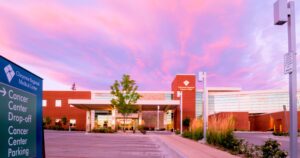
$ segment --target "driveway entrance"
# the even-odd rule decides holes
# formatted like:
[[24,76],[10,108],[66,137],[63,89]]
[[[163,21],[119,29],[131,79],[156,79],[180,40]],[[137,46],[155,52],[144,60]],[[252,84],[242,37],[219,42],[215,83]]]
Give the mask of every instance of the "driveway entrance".
[[170,149],[163,143],[153,135],[143,135],[138,133],[134,134],[130,133],[121,133],[123,132],[112,134],[91,133],[79,132],[55,131],[45,131],[45,135],[46,157],[49,158],[109,158],[176,158],[180,157],[174,151]]

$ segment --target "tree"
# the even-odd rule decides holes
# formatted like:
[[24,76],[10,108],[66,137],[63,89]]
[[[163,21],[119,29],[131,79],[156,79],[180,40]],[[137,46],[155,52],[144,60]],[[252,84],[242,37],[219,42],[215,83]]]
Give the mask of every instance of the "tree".
[[125,131],[125,125],[126,119],[129,114],[137,112],[138,110],[137,106],[134,106],[134,105],[141,96],[136,92],[138,88],[135,81],[131,79],[129,75],[125,74],[124,74],[121,81],[116,80],[112,86],[111,87],[111,93],[114,97],[111,101],[112,106],[118,110],[118,112],[122,114],[124,121],[123,128],[124,133]]

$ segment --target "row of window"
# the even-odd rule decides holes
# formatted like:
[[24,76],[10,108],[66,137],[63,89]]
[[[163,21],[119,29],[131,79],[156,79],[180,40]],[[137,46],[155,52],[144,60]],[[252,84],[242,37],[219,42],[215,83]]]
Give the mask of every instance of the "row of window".
[[[62,100],[55,100],[55,107],[61,107],[62,105]],[[47,100],[43,100],[42,102],[42,106],[45,107],[47,106]],[[70,105],[70,107],[73,107],[73,105]]]
[[[69,123],[71,127],[73,126],[76,126],[76,119],[71,119],[70,118]],[[55,119],[55,124],[61,123],[61,119]]]

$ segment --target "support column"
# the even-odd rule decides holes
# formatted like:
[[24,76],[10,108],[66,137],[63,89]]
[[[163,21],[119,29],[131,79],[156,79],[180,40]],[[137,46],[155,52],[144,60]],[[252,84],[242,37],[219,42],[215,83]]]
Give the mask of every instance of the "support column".
[[111,119],[112,123],[111,122],[112,125],[112,129],[116,130],[116,109],[112,109],[112,121]]
[[91,118],[90,113],[91,115],[90,110],[87,110],[86,113],[86,132],[90,132],[91,130]]
[[91,130],[93,130],[95,125],[95,110],[91,110]]
[[157,109],[157,130],[159,130],[159,114],[160,106],[158,104]]
[[142,111],[139,111],[138,116],[138,124],[141,125],[142,125]]

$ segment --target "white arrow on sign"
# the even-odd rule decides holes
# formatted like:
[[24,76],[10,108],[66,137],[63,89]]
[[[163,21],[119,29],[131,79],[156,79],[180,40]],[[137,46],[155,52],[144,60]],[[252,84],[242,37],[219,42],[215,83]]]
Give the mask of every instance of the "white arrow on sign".
[[6,89],[3,87],[2,89],[4,90],[0,90],[0,93],[3,93],[2,97],[3,96],[7,95],[6,94]]

